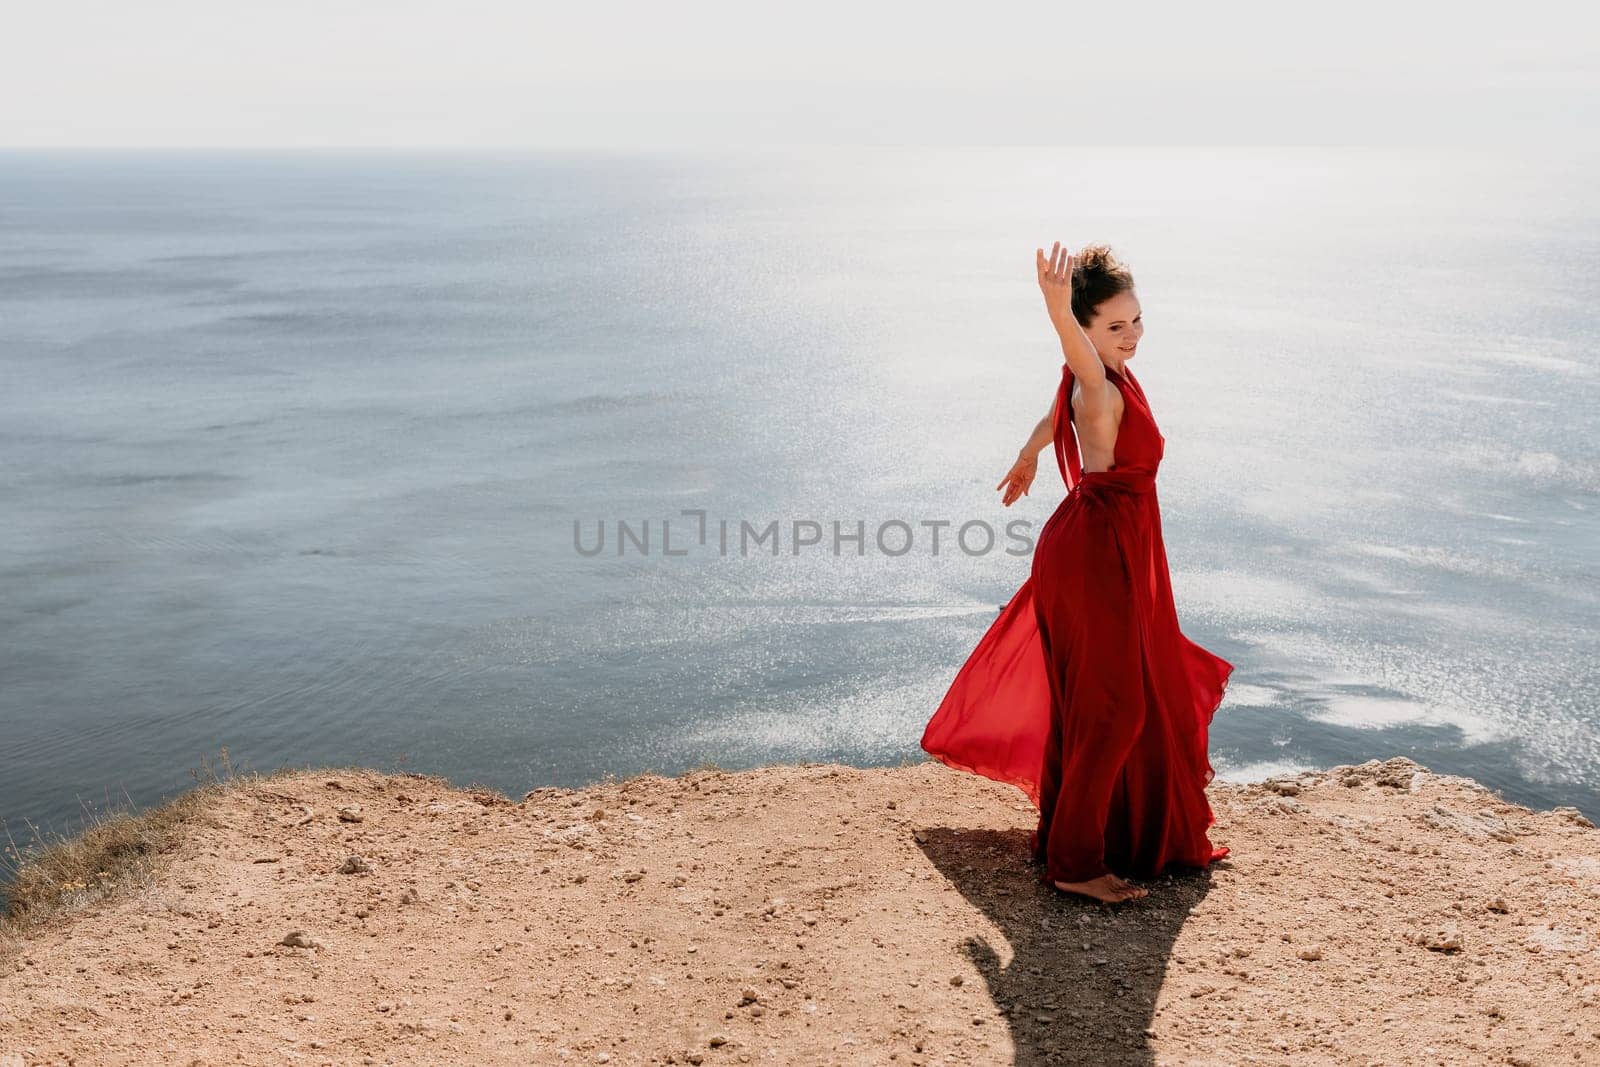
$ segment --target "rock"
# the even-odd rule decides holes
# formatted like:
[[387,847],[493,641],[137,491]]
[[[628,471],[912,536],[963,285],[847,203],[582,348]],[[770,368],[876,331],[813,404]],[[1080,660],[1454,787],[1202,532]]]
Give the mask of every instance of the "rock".
[[1330,769],[1330,773],[1335,774],[1342,785],[1352,787],[1368,783],[1396,789],[1410,790],[1417,775],[1425,770],[1420,765],[1406,757],[1396,757],[1383,761],[1370,759],[1357,766],[1341,766]]
[[1525,944],[1530,950],[1537,951],[1549,950],[1561,952],[1583,952],[1589,948],[1589,940],[1582,930],[1562,927],[1552,923],[1534,930],[1528,934]]
[[1412,761],[1402,758],[1388,760],[1374,770],[1373,781],[1380,786],[1405,790],[1409,790],[1413,779],[1420,767]]
[[1502,914],[1509,913],[1509,908],[1503,897],[1496,897],[1489,900],[1485,903],[1485,908],[1490,911]]
[[290,947],[312,949],[318,944],[305,932],[301,930],[294,930],[287,933],[278,943]]
[[1301,786],[1297,780],[1281,778],[1266,779],[1262,784],[1265,789],[1284,796],[1297,796],[1301,791]]
[[1309,810],[1307,806],[1292,796],[1282,795],[1272,801],[1273,809],[1284,813],[1295,814],[1303,813]]
[[1462,939],[1459,929],[1453,924],[1446,923],[1438,926],[1429,928],[1419,932],[1416,938],[1417,942],[1429,950],[1443,952],[1453,952],[1460,951],[1462,947]]
[[352,853],[338,869],[338,873],[349,874],[366,874],[371,873],[373,867],[362,857]]
[[1569,806],[1560,806],[1551,809],[1551,813],[1560,817],[1569,822],[1585,828],[1593,828],[1595,824],[1580,812],[1577,808]]
[[1308,961],[1315,961],[1323,959],[1323,952],[1321,946],[1311,946],[1298,950],[1297,955],[1300,959]]
[[407,887],[402,893],[400,897],[400,903],[405,904],[414,904],[420,902],[420,896],[414,887]]
[[1424,822],[1436,829],[1457,832],[1476,839],[1490,838],[1506,842],[1514,842],[1517,836],[1506,822],[1487,810],[1476,815],[1455,811],[1440,804],[1435,804],[1430,811],[1422,816]]
[[949,980],[949,984],[952,986],[959,987],[964,984],[964,977],[958,974],[959,975],[953,975]]
[[709,1036],[708,1045],[713,1048],[719,1047],[728,1043],[728,1038],[720,1034]]
[[337,816],[339,821],[349,823],[359,823],[365,821],[359,805],[341,806],[337,811]]

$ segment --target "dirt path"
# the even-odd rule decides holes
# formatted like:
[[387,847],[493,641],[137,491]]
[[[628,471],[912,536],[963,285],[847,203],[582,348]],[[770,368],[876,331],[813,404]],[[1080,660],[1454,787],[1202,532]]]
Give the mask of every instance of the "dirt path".
[[96,902],[0,951],[0,1067],[56,1063],[957,1064],[1591,1064],[1600,1063],[1600,833],[1572,809],[1536,813],[1507,803],[1468,780],[1436,776],[1398,758],[1246,787],[1213,782],[1214,838],[1233,852],[1209,872],[1155,880],[1148,898],[1114,907],[1052,893],[1025,860],[1034,811],[1016,790],[931,763],[876,771],[817,764],[612,781],[581,790],[539,789],[520,802],[415,775],[314,771],[228,785],[151,885]]

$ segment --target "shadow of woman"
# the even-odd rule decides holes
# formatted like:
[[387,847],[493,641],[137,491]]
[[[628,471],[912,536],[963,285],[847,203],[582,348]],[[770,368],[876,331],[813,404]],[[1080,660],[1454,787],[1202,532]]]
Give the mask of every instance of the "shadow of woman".
[[921,832],[920,848],[958,891],[1002,932],[1011,952],[1008,962],[985,937],[973,936],[964,943],[964,952],[987,983],[990,996],[1011,1034],[1017,1065],[1070,1064],[1155,1064],[1147,1030],[1153,1026],[1157,1000],[1174,944],[1190,911],[1208,893],[1213,871],[1229,869],[1226,858],[1203,870],[1179,870],[1142,883],[1150,895],[1111,906],[1046,885],[1029,851],[1026,830],[926,828]]

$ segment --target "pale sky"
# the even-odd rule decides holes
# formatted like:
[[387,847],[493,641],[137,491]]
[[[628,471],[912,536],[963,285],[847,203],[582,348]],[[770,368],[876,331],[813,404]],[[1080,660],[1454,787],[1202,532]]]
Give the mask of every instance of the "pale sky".
[[1596,22],[1576,3],[1276,2],[914,5],[816,0],[774,7],[752,2],[549,3],[488,0],[278,0],[246,4],[221,0],[56,0],[35,4],[6,0],[0,46],[0,146],[700,147],[822,143],[995,144],[1498,144],[1540,146],[1592,141],[1600,120]]

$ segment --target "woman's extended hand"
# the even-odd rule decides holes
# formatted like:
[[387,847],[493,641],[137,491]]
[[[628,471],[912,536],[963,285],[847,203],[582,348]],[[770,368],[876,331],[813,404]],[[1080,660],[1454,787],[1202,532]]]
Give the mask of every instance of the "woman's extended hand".
[[1027,495],[1037,471],[1037,457],[1024,455],[1020,456],[995,489],[1004,490],[1003,505],[1009,507],[1020,495]]
[[1072,291],[1071,281],[1073,257],[1057,240],[1053,246],[1051,255],[1047,261],[1042,248],[1036,250],[1036,266],[1039,284],[1052,323],[1060,333],[1072,317],[1071,301]]

